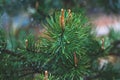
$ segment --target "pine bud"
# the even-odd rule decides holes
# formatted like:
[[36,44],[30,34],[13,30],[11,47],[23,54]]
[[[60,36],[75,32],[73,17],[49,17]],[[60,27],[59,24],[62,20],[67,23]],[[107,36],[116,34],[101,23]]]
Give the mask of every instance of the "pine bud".
[[72,16],[71,11],[72,10],[68,9],[68,18],[71,18]]
[[61,9],[61,16],[65,17],[64,16],[64,9]]
[[44,80],[48,80],[48,71],[45,71],[45,75]]
[[77,67],[78,61],[75,51],[74,54],[74,61],[75,67]]
[[26,48],[28,48],[28,40],[26,38],[25,43]]
[[61,9],[61,13],[60,20],[60,25],[62,28],[63,30],[65,25],[64,16],[64,9]]

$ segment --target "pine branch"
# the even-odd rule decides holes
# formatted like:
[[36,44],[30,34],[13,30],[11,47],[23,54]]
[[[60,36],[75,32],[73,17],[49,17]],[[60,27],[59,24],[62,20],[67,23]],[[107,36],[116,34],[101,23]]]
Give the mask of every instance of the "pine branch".
[[[85,24],[87,23],[87,18],[83,15],[80,13],[81,14],[77,14],[73,12],[71,12],[71,10],[66,11],[66,10],[61,9],[61,13],[56,13],[55,16],[51,17],[47,19],[47,24],[44,25],[46,30],[47,35],[53,40],[51,40],[47,39],[45,42],[44,38],[45,39],[43,36],[44,40],[43,43],[46,43],[48,48],[47,49],[46,53],[51,53],[49,54],[45,54],[46,56],[50,56],[54,58],[50,60],[50,64],[48,61],[48,64],[50,68],[51,73],[60,75],[60,80],[65,79],[65,80],[68,79],[72,78],[76,80],[80,79],[84,73],[85,71],[85,74],[90,72],[92,70],[88,69],[91,67],[90,63],[92,60],[94,55],[98,55],[98,53],[101,49],[101,47],[99,46],[97,41],[95,41],[94,37],[91,36],[90,32],[91,30],[89,24]],[[76,58],[74,57],[77,57],[77,64],[76,62]],[[72,53],[76,52],[75,55]],[[75,61],[75,65],[74,67],[74,63]],[[75,67],[76,66],[78,67]]]
[[32,71],[31,72],[20,75],[19,78],[24,77],[28,75],[33,74],[36,72]]
[[4,53],[14,56],[20,57],[23,56],[19,53],[16,53],[7,49],[4,49],[0,52]]

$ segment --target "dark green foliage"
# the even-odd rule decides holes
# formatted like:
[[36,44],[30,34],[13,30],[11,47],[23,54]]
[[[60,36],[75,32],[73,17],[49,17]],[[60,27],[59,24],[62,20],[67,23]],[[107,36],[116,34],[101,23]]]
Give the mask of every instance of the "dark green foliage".
[[[43,72],[42,65],[43,65],[45,61],[44,57],[46,56],[41,56],[41,53],[37,51],[39,51],[39,50],[34,44],[38,43],[36,42],[35,41],[32,36],[28,37],[31,42],[30,44],[29,42],[29,48],[31,48],[29,51],[28,48],[24,47],[20,48],[19,47],[13,50],[11,50],[8,48],[5,47],[8,46],[5,38],[5,35],[3,34],[4,30],[1,29],[0,32],[0,38],[1,42],[0,47],[1,45],[0,52],[0,65],[1,63],[0,70],[0,79],[3,80],[16,80],[20,79],[24,77],[26,80],[27,78],[25,77],[29,76],[29,79],[28,80],[34,79],[33,78],[35,77],[32,77],[34,73],[41,73]],[[3,42],[5,42],[4,46],[3,43]],[[25,47],[25,42],[24,45]],[[31,75],[31,79],[30,78]]]
[[105,66],[106,68],[101,70],[100,72],[99,70],[99,74],[98,77],[94,80],[98,79],[99,80],[109,80],[107,79],[112,80],[119,80],[120,78],[120,71],[112,68],[114,67],[110,64],[109,64]]
[[118,31],[114,32],[116,31],[112,30],[111,31],[108,37],[109,39],[109,43],[112,44],[108,46],[112,46],[109,48],[110,50],[109,49],[110,53],[116,54],[119,55],[120,49],[120,45],[119,47],[120,43],[120,32]]
[[0,50],[2,50],[6,48],[6,44],[7,44],[4,31],[1,29],[0,32]]

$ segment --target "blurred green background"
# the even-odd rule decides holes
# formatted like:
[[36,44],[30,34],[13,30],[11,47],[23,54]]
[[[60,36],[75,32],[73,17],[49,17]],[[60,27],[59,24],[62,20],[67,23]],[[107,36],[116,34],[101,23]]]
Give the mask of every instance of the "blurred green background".
[[42,20],[43,19],[47,16],[49,15],[47,14],[51,14],[54,12],[52,11],[58,10],[62,8],[68,9],[68,8],[76,10],[74,11],[79,11],[80,8],[84,8],[87,11],[94,12],[92,11],[97,11],[99,12],[101,10],[105,12],[112,13],[119,13],[120,11],[120,1],[118,0],[0,0],[0,11],[2,14],[5,10],[10,16],[13,16],[17,15],[20,11],[25,10],[27,10],[28,7],[31,7],[35,9],[36,11],[35,15],[34,13],[34,18],[38,20]]

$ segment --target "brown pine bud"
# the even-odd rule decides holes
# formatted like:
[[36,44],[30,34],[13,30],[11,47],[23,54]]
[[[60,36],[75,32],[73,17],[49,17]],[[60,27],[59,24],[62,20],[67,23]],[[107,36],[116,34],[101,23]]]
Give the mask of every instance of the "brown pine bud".
[[69,21],[72,16],[71,11],[72,10],[68,9],[68,14],[67,18],[66,23],[69,22]]
[[64,16],[64,9],[61,9],[61,16]]
[[26,38],[25,43],[26,48],[28,48],[28,40]]
[[61,16],[61,25],[63,28],[65,24],[64,21],[64,16]]
[[72,13],[71,12],[70,8],[69,10],[68,8],[68,14]]
[[60,20],[60,25],[62,28],[63,30],[65,25],[64,16],[64,11],[65,10],[61,9],[61,13]]
[[48,71],[45,71],[45,75],[44,80],[48,80]]
[[70,18],[72,16],[71,11],[72,10],[68,9],[68,17]]
[[75,51],[74,54],[74,61],[75,67],[77,67],[78,61]]

